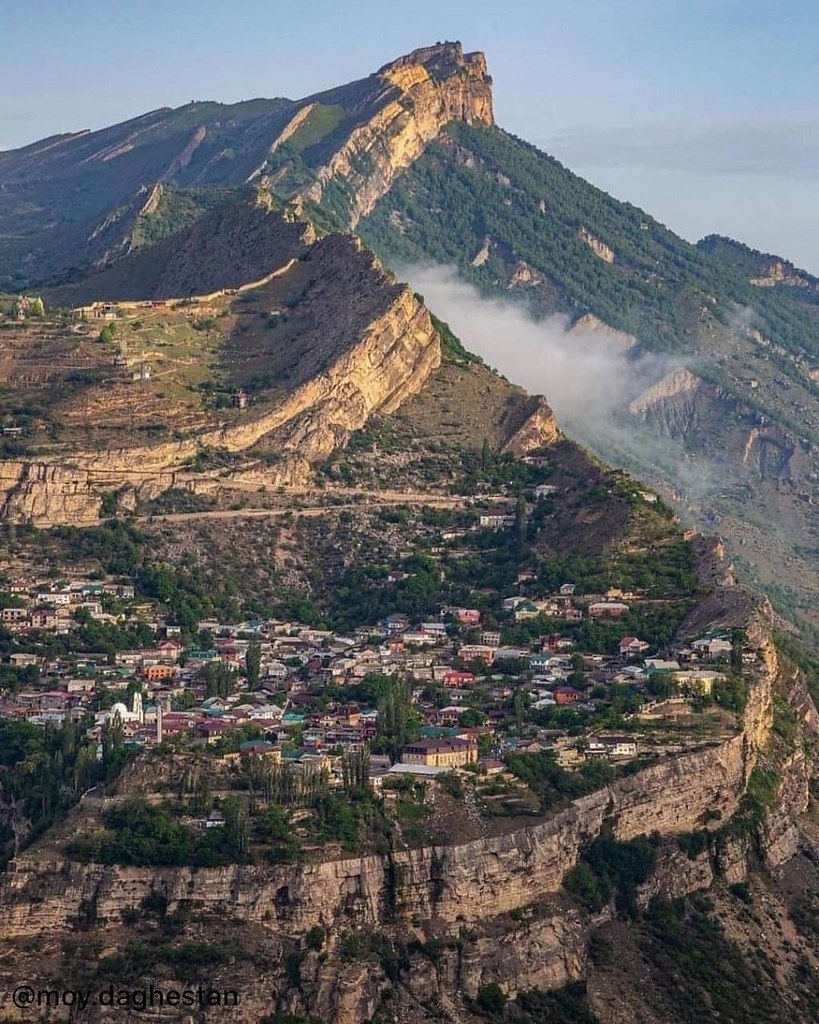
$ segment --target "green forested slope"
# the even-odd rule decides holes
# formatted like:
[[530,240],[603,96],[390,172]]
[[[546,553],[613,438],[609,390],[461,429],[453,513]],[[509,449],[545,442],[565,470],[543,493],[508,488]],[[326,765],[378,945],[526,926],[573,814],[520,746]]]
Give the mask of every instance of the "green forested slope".
[[[564,168],[559,162],[500,129],[455,124],[405,172],[359,228],[365,240],[389,262],[425,260],[458,265],[486,291],[505,289],[518,259],[547,277],[536,298],[545,313],[549,307],[578,314],[592,312],[613,326],[631,333],[652,348],[679,349],[703,318],[729,324],[738,307],[753,306],[761,332],[792,352],[819,353],[819,334],[809,315],[778,290],[753,288],[739,267],[683,240],[635,206],[618,201]],[[614,262],[605,262],[580,235],[583,230],[614,250]],[[479,266],[471,265],[487,238],[492,242],[489,258]]]

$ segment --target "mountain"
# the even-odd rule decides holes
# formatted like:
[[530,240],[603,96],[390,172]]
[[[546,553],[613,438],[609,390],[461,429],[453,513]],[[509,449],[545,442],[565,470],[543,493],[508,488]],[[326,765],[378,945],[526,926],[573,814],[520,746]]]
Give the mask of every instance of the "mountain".
[[[817,624],[817,541],[812,513],[819,462],[819,334],[816,280],[785,261],[714,237],[691,246],[644,212],[595,189],[548,156],[494,125],[490,77],[482,54],[465,54],[457,42],[416,50],[355,83],[301,100],[256,100],[229,106],[206,102],[157,111],[109,129],[55,137],[0,156],[0,278],[14,287],[76,284],[78,290],[53,294],[67,303],[94,291],[86,282],[90,270],[163,241],[227,205],[248,200],[259,186],[320,232],[354,229],[387,265],[401,268],[420,262],[454,266],[485,295],[513,299],[542,318],[557,314],[620,350],[611,367],[617,398],[606,420],[567,410],[562,419],[570,433],[609,461],[633,470],[661,488],[696,526],[721,530],[738,562],[790,613]],[[128,298],[130,265],[116,277],[99,278],[111,297]],[[165,293],[178,298],[197,286],[172,272]],[[150,265],[157,282],[164,272],[149,260],[133,265],[135,275]]]
[[[817,549],[813,507],[819,468],[819,326],[815,279],[777,258],[753,253],[734,243],[709,239],[692,247],[642,211],[593,188],[552,159],[494,126],[450,124],[399,179],[359,226],[360,234],[388,263],[406,268],[419,263],[454,266],[485,295],[517,301],[540,317],[560,314],[570,326],[591,324],[610,360],[618,401],[607,419],[594,414],[593,405],[567,410],[562,419],[569,432],[610,461],[624,465],[666,491],[696,523],[723,532],[735,556],[788,609],[816,622]],[[531,354],[516,358],[512,342],[506,373],[518,363],[523,382],[532,378]],[[587,370],[580,356],[566,368],[582,381]],[[552,396],[557,405],[562,385],[557,378]],[[457,312],[443,310],[458,330]]]
[[[314,801],[278,790],[276,767],[224,735],[214,744],[173,739],[181,715],[167,715],[165,747],[144,750],[117,776],[89,789],[68,813],[18,852],[0,880],[0,976],[5,984],[23,972],[33,990],[87,993],[85,1020],[113,1020],[105,999],[137,1002],[149,991],[236,992],[232,1004],[198,1006],[199,1020],[345,1023],[497,1020],[501,1012],[528,1024],[619,1024],[625,1010],[652,1024],[685,1024],[692,1019],[810,1024],[819,998],[819,961],[816,954],[816,834],[811,793],[819,719],[805,675],[774,641],[770,605],[735,582],[716,544],[698,545],[702,588],[679,627],[681,637],[734,629],[742,632],[742,702],[691,710],[678,700],[668,717],[657,700],[645,705],[639,719],[619,725],[650,749],[637,761],[588,760],[584,771],[566,770],[538,750],[510,750],[503,774],[445,773],[438,778],[385,780],[380,796],[334,787]],[[17,563],[119,567],[173,608],[174,588],[183,586],[186,601],[223,600],[239,561],[243,572],[265,570],[259,542],[306,561],[341,551],[357,565],[396,547],[386,512],[358,509],[366,538],[357,552],[347,510],[330,511],[312,532],[282,525],[278,541],[239,517],[228,535],[198,534],[179,522],[147,524],[147,534],[115,527],[14,539]],[[3,748],[4,782],[37,776],[31,800],[41,807],[53,765],[23,723],[1,723],[4,740],[15,727],[30,756],[16,763],[14,748]],[[615,480],[600,471],[585,483],[585,508],[559,550],[582,538],[597,514],[611,515],[617,503],[598,494]],[[426,510],[408,509],[396,536],[417,550],[407,563],[420,578]],[[678,529],[660,514],[643,522],[649,554],[665,552]],[[191,555],[221,546],[226,562],[194,592]],[[325,708],[324,685],[313,676],[294,693]],[[440,570],[450,572],[464,556],[436,538]],[[72,763],[74,736],[57,734],[59,761]],[[187,569],[158,575],[153,560],[158,554]],[[346,683],[360,702],[377,678]],[[230,847],[243,807],[246,848]],[[570,478],[557,455],[556,487],[569,491]],[[368,577],[350,577],[342,611]],[[644,590],[651,605],[668,586],[667,579]],[[281,644],[299,651],[299,636],[279,632]],[[331,590],[317,565],[321,598]],[[516,712],[506,703],[503,716],[510,728]],[[484,546],[482,560],[488,569],[494,551]],[[5,1003],[10,1021],[26,1017]],[[633,557],[636,535],[623,536]],[[635,518],[647,506],[630,502]]]
[[[608,197],[495,125],[486,60],[447,42],[412,52],[358,82],[309,98],[161,110],[100,132],[61,136],[0,157],[0,273],[17,291],[0,298],[0,532],[0,858],[0,1001],[9,1020],[27,1019],[11,994],[25,977],[43,1014],[62,1007],[93,1024],[147,1009],[149,985],[176,995],[167,1016],[273,1024],[512,1020],[524,1024],[813,1022],[819,1005],[816,824],[817,659],[766,598],[740,582],[721,541],[687,529],[658,493],[587,452],[563,430],[641,470],[696,520],[717,523],[778,599],[808,614],[815,591],[811,475],[816,472],[814,280],[786,263],[713,237],[691,247],[641,211]],[[548,398],[521,388],[538,357],[514,348],[521,317],[514,309],[481,359],[456,320],[394,273],[420,261],[456,266],[477,288],[466,304],[482,317],[481,294],[517,300],[572,352],[591,341],[608,354],[606,392],[585,393],[582,361],[562,366],[580,378],[580,414],[558,424]],[[518,360],[507,378],[490,368],[507,354]],[[195,1000],[234,991],[228,1006]],[[78,713],[50,729],[67,701]]]
[[[43,524],[97,521],[106,495],[116,495],[115,506],[131,510],[169,490],[245,492],[254,481],[265,486],[310,486],[315,468],[376,414],[391,414],[427,384],[444,358],[459,363],[463,350],[449,337],[449,356],[444,353],[443,331],[417,297],[384,270],[375,256],[350,234],[318,234],[310,221],[260,187],[254,196],[219,208],[156,246],[127,256],[81,282],[48,292],[49,299],[73,306],[74,313],[9,321],[2,337],[7,388],[2,405],[8,457],[0,463],[0,496],[5,517]],[[498,398],[485,406],[469,444],[479,447],[488,436],[500,448],[523,453],[553,442],[559,434],[548,406],[486,372],[483,387]],[[467,379],[481,371],[467,361]]]
[[26,287],[129,252],[191,223],[198,215],[252,183],[269,185],[285,196],[302,190],[307,199],[323,200],[353,225],[390,183],[395,174],[417,157],[445,123],[454,120],[492,122],[491,87],[483,54],[464,54],[458,43],[424,49],[390,63],[366,79],[300,100],[255,100],[232,105],[195,102],[174,110],[160,109],[111,128],[56,136],[17,150],[0,153],[0,282]]

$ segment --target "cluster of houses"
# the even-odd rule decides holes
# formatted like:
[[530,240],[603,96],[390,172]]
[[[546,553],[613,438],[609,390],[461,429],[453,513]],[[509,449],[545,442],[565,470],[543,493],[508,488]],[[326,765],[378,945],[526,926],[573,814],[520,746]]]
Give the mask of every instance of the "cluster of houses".
[[[725,661],[734,655],[731,638],[722,630],[657,652],[639,636],[623,635],[616,654],[604,655],[581,651],[572,636],[547,632],[525,648],[503,644],[503,628],[484,622],[480,609],[447,606],[436,617],[418,622],[398,612],[346,636],[292,622],[253,620],[237,624],[200,621],[198,641],[183,642],[180,628],[169,623],[151,604],[137,604],[132,583],[113,579],[9,584],[0,618],[11,639],[8,665],[31,672],[19,676],[24,682],[0,692],[0,715],[48,726],[70,718],[91,720],[98,736],[114,720],[127,743],[147,747],[179,736],[208,748],[246,728],[243,753],[318,765],[337,775],[342,754],[367,749],[378,734],[378,711],[374,703],[342,695],[375,674],[409,679],[419,727],[416,740],[405,745],[396,764],[373,758],[371,771],[374,785],[388,773],[427,776],[477,765],[486,772],[502,770],[505,752],[543,750],[544,736],[562,764],[571,767],[581,758],[631,759],[643,751],[633,735],[607,735],[594,728],[594,714],[614,683],[645,690],[654,673],[662,673],[671,682],[671,700],[682,703],[696,695],[708,695],[726,675]],[[150,627],[156,639],[148,647],[72,657],[45,657],[28,641],[44,631],[69,632],[88,618],[120,623],[125,609]],[[513,624],[546,615],[571,623],[584,616],[617,619],[635,597],[618,591],[580,599],[569,582],[544,598],[511,596],[502,600],[502,620]],[[589,713],[589,730],[580,744],[554,729],[538,728],[538,713],[562,706]],[[208,692],[208,666],[213,663],[234,671],[232,692],[219,697]],[[258,685],[251,691],[242,682],[251,643],[259,655]],[[757,653],[744,649],[741,661],[752,665]]]
[[76,613],[82,609],[90,618],[115,624],[120,621],[120,615],[107,613],[104,609],[105,597],[132,602],[136,592],[132,584],[113,581],[99,581],[81,580],[54,585],[43,580],[33,585],[25,580],[17,580],[4,589],[4,607],[0,608],[0,625],[12,634],[23,634],[35,631],[44,631],[66,634],[76,628],[80,619]]

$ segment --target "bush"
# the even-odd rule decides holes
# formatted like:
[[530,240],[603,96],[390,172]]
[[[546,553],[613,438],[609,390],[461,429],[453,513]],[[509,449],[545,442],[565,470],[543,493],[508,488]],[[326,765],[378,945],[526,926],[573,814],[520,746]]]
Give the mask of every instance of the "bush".
[[480,988],[477,995],[477,1003],[481,1010],[492,1015],[500,1015],[503,1011],[507,1001],[507,997],[497,982],[492,982]]
[[603,832],[582,855],[580,862],[565,875],[564,887],[593,913],[601,910],[614,898],[616,911],[623,916],[635,916],[637,908],[637,889],[649,879],[656,860],[658,838],[642,836],[627,842],[617,841],[611,833]]
[[677,841],[681,850],[686,853],[689,859],[693,860],[709,848],[709,835],[707,830],[699,830],[691,833],[682,833],[677,836]]
[[747,904],[752,903],[752,896],[748,884],[745,882],[738,882],[730,885],[729,890],[736,898]]

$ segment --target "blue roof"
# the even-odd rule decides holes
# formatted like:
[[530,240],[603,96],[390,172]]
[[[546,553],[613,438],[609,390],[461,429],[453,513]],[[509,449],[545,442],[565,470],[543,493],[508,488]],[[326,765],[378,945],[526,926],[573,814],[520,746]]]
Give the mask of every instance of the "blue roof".
[[452,728],[437,726],[425,726],[420,729],[420,734],[422,738],[439,738],[455,736],[462,730]]

